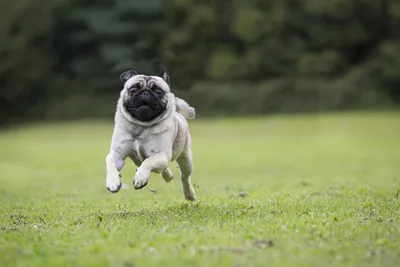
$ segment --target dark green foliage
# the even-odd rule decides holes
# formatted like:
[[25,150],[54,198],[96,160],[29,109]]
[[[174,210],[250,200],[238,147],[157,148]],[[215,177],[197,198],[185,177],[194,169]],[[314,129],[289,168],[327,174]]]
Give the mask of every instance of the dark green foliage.
[[63,23],[70,25],[68,30],[59,33],[60,42],[66,42],[67,45],[57,47],[59,56],[66,53],[71,56],[61,61],[61,68],[80,80],[84,84],[86,93],[113,95],[120,90],[119,74],[125,70],[135,68],[144,73],[154,73],[161,66],[162,60],[160,59],[161,51],[162,36],[165,31],[162,6],[162,0],[118,0],[88,1],[77,1],[77,2],[64,19]]
[[253,0],[99,0],[15,1],[8,0],[0,2],[0,124],[19,118],[53,118],[105,117],[111,118],[121,86],[119,75],[122,71],[133,68],[148,74],[156,73],[164,64],[170,74],[175,95],[183,96],[199,110],[199,115],[316,111],[364,107],[375,108],[400,101],[400,0],[326,0],[289,0],[275,1]]
[[52,2],[41,3],[35,0],[16,0],[14,1],[1,1],[0,4],[0,111],[0,124],[4,123],[20,116],[28,116],[35,112],[34,108],[40,104],[40,100],[45,97],[46,93],[47,87],[42,85],[51,75],[52,56],[45,50],[49,49],[47,32],[50,26],[51,10],[53,6]]

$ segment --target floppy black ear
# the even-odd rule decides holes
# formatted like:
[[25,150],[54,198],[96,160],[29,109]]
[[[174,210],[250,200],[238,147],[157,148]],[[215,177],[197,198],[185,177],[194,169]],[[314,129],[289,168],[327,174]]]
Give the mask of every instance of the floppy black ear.
[[120,80],[123,82],[125,82],[131,78],[133,76],[139,74],[134,70],[130,70],[123,72],[120,76]]
[[162,67],[162,68],[159,74],[156,75],[164,79],[164,80],[170,87],[170,78],[166,71],[165,67]]

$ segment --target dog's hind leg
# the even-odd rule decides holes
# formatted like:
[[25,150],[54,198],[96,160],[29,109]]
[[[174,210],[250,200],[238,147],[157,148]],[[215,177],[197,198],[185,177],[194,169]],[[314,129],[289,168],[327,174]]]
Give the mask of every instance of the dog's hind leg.
[[169,168],[167,168],[162,172],[161,176],[162,174],[162,178],[166,181],[165,182],[169,183],[168,182],[172,181],[173,177],[173,174]]
[[184,153],[177,158],[177,162],[181,171],[181,181],[184,195],[186,200],[193,201],[197,200],[196,199],[196,194],[191,182],[191,175],[193,171],[193,164],[192,153],[190,147],[190,140],[189,142],[189,146],[186,147]]

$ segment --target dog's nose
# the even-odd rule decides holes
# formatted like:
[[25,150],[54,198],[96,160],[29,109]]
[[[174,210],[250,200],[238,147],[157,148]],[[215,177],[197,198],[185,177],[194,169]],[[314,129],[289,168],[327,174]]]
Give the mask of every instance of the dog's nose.
[[143,97],[149,97],[150,95],[151,94],[147,91],[144,91],[142,94]]

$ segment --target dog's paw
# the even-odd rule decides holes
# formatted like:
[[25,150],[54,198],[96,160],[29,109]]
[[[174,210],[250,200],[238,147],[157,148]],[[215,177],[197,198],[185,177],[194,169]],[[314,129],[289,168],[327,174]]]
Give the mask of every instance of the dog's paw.
[[140,166],[137,170],[136,174],[133,181],[133,185],[136,190],[140,189],[146,186],[148,182],[150,176],[150,172],[140,168]]
[[173,178],[173,174],[169,168],[166,169],[166,171],[165,169],[163,173],[162,171],[162,177],[167,183],[173,180],[174,176]]
[[113,175],[107,176],[106,181],[106,186],[109,191],[113,193],[115,193],[119,191],[121,189],[122,185],[120,180],[120,176],[119,173],[116,177],[116,175]]
[[196,194],[194,189],[190,184],[188,187],[184,187],[183,189],[184,195],[186,200],[191,201],[195,201],[196,199]]
[[134,180],[133,183],[134,188],[137,190],[141,189],[147,185],[148,181],[142,181]]

